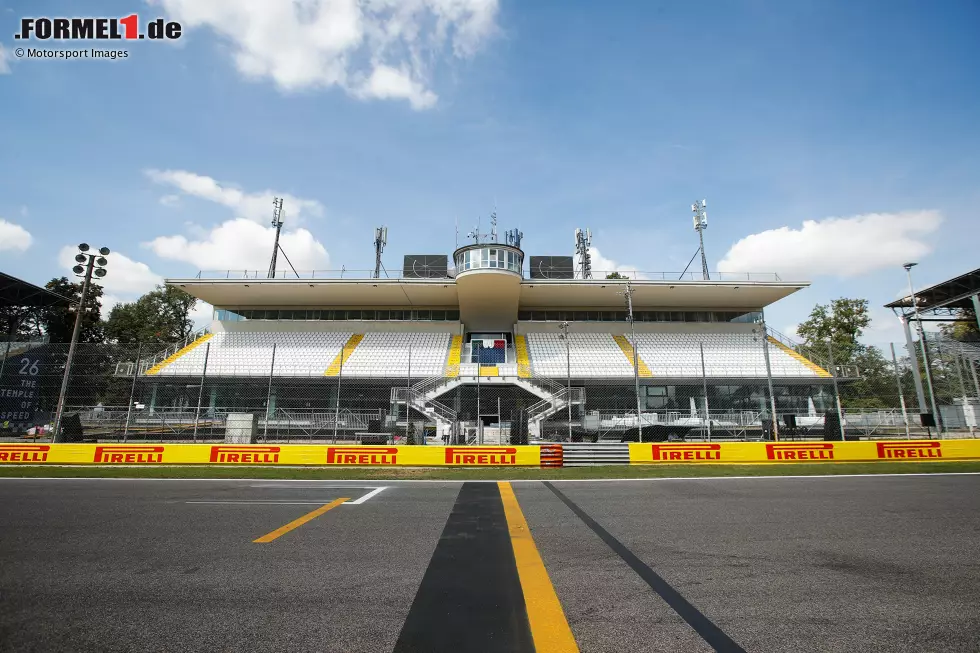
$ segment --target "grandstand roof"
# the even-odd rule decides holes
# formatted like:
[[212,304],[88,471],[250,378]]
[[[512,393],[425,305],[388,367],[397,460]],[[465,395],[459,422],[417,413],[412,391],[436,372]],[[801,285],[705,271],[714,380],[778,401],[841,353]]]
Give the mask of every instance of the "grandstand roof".
[[[176,286],[217,307],[293,307],[297,306],[380,307],[388,306],[459,307],[461,287],[452,279],[207,279],[166,279],[167,284]],[[632,280],[634,307],[724,309],[756,309],[765,307],[809,285],[805,282],[763,281],[696,281]],[[525,280],[520,281],[519,304],[521,308],[590,308],[623,307],[622,290],[627,281],[614,279],[572,280]]]
[[49,307],[62,306],[66,307],[71,304],[71,300],[48,290],[4,273],[0,272],[0,307]]
[[[980,294],[980,268],[916,292],[915,295],[920,313],[947,313],[954,309],[964,309],[972,306],[972,296]],[[913,307],[910,294],[902,298],[885,305],[886,308],[898,309],[904,313],[913,311]]]

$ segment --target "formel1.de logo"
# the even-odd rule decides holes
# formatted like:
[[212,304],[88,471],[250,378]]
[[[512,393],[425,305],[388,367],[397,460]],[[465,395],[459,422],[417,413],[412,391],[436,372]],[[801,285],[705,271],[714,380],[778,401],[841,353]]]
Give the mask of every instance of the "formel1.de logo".
[[141,29],[140,17],[136,14],[118,18],[40,17],[22,17],[20,23],[20,31],[12,35],[15,40],[97,41],[120,40],[175,40],[181,38],[182,28],[179,22],[156,18],[145,23],[145,30]]

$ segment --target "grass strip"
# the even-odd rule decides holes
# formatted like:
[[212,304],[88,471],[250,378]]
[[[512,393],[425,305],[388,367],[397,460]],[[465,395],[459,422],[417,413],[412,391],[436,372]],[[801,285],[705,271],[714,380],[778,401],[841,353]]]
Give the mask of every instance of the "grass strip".
[[882,462],[860,463],[780,464],[748,465],[706,465],[702,464],[674,465],[632,465],[581,467],[555,469],[551,468],[356,468],[225,466],[142,466],[138,467],[14,465],[0,466],[0,477],[127,478],[246,479],[397,480],[510,480],[533,479],[549,480],[627,478],[766,476],[841,475],[887,473],[894,474],[907,473],[980,472],[980,461],[955,461],[949,462],[895,463]]

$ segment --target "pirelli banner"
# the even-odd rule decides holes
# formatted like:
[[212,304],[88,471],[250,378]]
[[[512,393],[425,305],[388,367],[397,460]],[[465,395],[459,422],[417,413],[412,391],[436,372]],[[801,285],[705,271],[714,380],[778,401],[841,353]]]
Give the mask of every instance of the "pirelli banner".
[[540,466],[540,446],[396,446],[268,445],[180,444],[14,444],[0,443],[0,464],[175,465],[191,464],[244,466],[267,465],[342,466],[390,467],[394,466]]
[[896,440],[890,441],[822,442],[774,442],[676,443],[630,444],[630,464],[727,464],[863,462],[885,461],[898,462],[969,460],[980,460],[980,440]]

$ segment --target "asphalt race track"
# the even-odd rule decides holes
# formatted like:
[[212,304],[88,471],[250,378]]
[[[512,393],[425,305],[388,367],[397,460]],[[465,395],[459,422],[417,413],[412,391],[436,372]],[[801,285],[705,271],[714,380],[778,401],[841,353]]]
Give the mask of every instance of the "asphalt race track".
[[655,480],[616,482],[515,483],[29,479],[0,479],[0,651],[480,651],[833,651],[979,651],[980,643],[980,475]]

